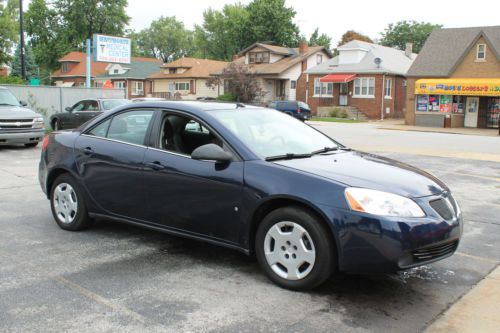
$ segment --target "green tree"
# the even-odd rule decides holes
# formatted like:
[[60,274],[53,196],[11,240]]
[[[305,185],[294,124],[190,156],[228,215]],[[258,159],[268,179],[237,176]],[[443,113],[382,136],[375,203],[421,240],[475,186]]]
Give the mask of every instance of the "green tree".
[[151,55],[168,63],[181,57],[190,55],[194,52],[193,37],[193,33],[185,28],[183,23],[179,21],[174,17],[162,17],[152,22],[149,28],[143,30],[136,34],[136,40],[137,50],[138,54]]
[[394,47],[404,51],[407,43],[413,43],[413,52],[419,53],[432,30],[443,27],[442,25],[423,22],[411,21],[400,21],[398,22],[389,24],[383,33],[381,33],[382,37],[379,43],[385,46]]
[[369,37],[353,30],[348,30],[343,34],[339,43],[338,42],[338,47],[339,47],[351,41],[355,40],[364,41],[369,43],[373,43],[373,40]]
[[330,49],[331,41],[331,37],[323,33],[319,35],[319,30],[317,27],[310,37],[308,43],[311,46],[323,46],[327,48],[328,49]]
[[19,35],[19,30],[18,17],[19,11],[18,2],[14,0],[0,0],[0,65],[8,63],[11,59],[11,50],[15,42],[17,42]]
[[[29,78],[38,76],[38,67],[35,60],[31,47],[28,45],[26,45],[25,50],[25,61],[26,77]],[[11,76],[22,77],[21,60],[21,46],[22,45],[18,44],[15,52],[14,57],[11,63]]]
[[285,0],[254,0],[246,7],[249,15],[245,31],[250,38],[247,42],[247,46],[255,42],[265,42],[263,41],[273,42],[279,45],[290,47],[296,47],[300,40],[299,28],[292,22],[296,14],[295,10],[291,7],[285,7]]
[[86,38],[91,38],[94,33],[99,33],[120,36],[124,35],[125,27],[128,23],[130,18],[126,15],[125,9],[127,5],[127,0],[55,0],[50,2],[45,0],[32,0],[26,14],[26,28],[36,61],[42,68],[53,69],[58,66],[57,60],[66,53],[73,50],[84,51]]
[[232,56],[244,48],[249,45],[248,35],[246,31],[249,16],[248,12],[244,6],[240,4],[225,5],[222,11],[210,9],[206,10],[203,15],[204,20],[202,25],[196,25],[194,32],[194,42],[196,46],[196,55],[205,58],[223,60],[231,60]]

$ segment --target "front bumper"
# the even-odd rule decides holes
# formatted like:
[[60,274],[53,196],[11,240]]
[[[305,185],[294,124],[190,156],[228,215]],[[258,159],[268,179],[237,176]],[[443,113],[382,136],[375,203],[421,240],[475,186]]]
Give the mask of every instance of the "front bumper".
[[0,145],[24,144],[30,143],[34,143],[42,141],[45,133],[45,129],[28,129],[30,130],[16,131],[9,131],[5,132],[0,130]]
[[[448,194],[414,199],[422,208],[427,215],[422,218],[408,218],[382,217],[350,211],[342,211],[333,221],[333,225],[336,230],[339,253],[339,270],[349,272],[368,272],[379,273],[393,272],[423,265],[443,259],[452,255],[457,249],[462,232],[463,224],[462,214],[456,201]],[[448,211],[437,205],[441,201],[448,204]]]

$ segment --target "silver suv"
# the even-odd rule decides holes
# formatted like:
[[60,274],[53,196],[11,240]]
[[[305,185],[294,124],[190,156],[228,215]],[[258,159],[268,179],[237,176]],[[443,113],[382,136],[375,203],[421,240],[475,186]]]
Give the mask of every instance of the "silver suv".
[[24,102],[19,102],[15,96],[6,88],[0,86],[0,145],[6,145],[23,144],[27,147],[34,147],[43,139],[45,130],[44,121],[43,116],[25,107],[27,104]]

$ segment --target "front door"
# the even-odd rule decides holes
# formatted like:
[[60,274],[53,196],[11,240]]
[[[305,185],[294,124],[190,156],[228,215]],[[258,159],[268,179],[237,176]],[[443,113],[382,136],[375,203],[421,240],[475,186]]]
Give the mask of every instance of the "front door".
[[340,106],[347,106],[348,104],[348,83],[340,83],[339,103]]
[[196,147],[209,143],[214,143],[226,147],[224,143],[211,131],[197,121],[177,114],[165,114],[159,129],[156,148],[151,148],[146,151],[144,162],[144,185],[147,190],[147,221],[156,224],[162,225],[174,231],[179,230],[196,235],[207,236],[217,240],[229,241],[233,243],[237,243],[240,224],[241,199],[243,184],[243,161],[235,161],[222,165],[209,161],[195,160],[190,158],[190,154]]
[[464,123],[464,127],[472,127],[477,128],[478,122],[479,101],[479,97],[467,97]]

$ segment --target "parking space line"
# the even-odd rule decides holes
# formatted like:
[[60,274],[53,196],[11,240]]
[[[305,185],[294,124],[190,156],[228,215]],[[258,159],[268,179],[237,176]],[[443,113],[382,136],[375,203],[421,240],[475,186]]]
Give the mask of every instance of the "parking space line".
[[494,264],[499,264],[500,262],[500,261],[486,258],[473,255],[457,251],[455,254],[473,259],[482,261]]
[[453,174],[462,176],[475,177],[484,179],[488,180],[492,180],[498,182],[500,182],[500,178],[487,176],[480,175],[467,173],[458,172],[452,171],[453,172],[448,172],[449,174]]
[[114,310],[122,313],[142,323],[146,323],[146,319],[142,315],[101,296],[61,276],[55,276],[51,278],[61,284],[87,297],[96,302],[106,306]]

